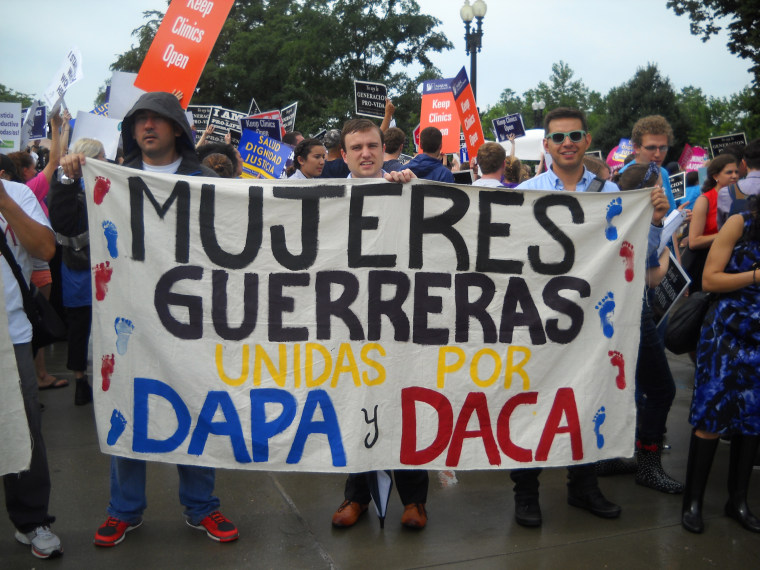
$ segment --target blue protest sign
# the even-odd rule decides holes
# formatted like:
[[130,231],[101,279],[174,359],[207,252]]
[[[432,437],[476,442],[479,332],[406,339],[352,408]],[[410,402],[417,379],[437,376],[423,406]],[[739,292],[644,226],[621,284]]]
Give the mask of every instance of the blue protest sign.
[[516,113],[492,120],[493,130],[498,142],[508,141],[509,135],[514,134],[515,138],[525,136],[525,127],[520,113]]
[[452,79],[435,79],[431,80],[427,80],[422,82],[423,88],[423,95],[442,93],[447,93],[451,91],[451,83]]
[[243,159],[243,178],[263,178],[274,179],[279,178],[292,151],[291,147],[281,142],[256,132],[247,129],[243,131],[238,149]]
[[281,140],[281,124],[279,120],[267,118],[240,118],[241,131],[249,130],[268,137],[278,141]]

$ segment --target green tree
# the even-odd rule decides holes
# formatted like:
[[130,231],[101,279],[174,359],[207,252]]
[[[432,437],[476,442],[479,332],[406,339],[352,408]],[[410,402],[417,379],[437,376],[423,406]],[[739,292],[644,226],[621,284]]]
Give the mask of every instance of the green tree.
[[[353,114],[353,79],[385,82],[397,108],[397,123],[408,131],[414,127],[414,114],[419,114],[420,98],[417,89],[420,78],[437,74],[429,57],[430,53],[450,49],[452,45],[444,35],[434,30],[441,23],[435,18],[421,13],[416,0],[312,0],[308,2],[285,0],[238,0],[234,5],[216,43],[193,96],[193,103],[218,105],[247,111],[252,96],[263,110],[281,108],[294,101],[299,103],[296,128],[307,133],[342,123]],[[137,72],[163,15],[157,12],[146,12],[148,22],[134,32],[140,43],[117,59],[111,69]],[[406,70],[417,63],[423,68],[422,76],[410,77]]]
[[728,47],[731,52],[744,59],[749,59],[754,65],[749,69],[755,76],[754,82],[756,87],[760,87],[760,10],[756,2],[735,0],[667,0],[667,7],[673,9],[678,16],[687,14],[691,21],[690,28],[692,34],[697,35],[705,42],[722,29],[720,21],[726,19],[731,19],[726,28],[729,36]]
[[559,107],[573,107],[588,113],[591,109],[591,105],[598,95],[593,92],[579,79],[573,79],[575,73],[568,64],[561,60],[552,65],[552,71],[548,82],[540,82],[535,89],[528,90],[524,95],[526,105],[532,110],[532,101],[545,101],[547,110]]
[[28,107],[32,104],[34,97],[30,95],[18,92],[0,83],[0,101],[5,102],[18,102],[22,104],[22,107]]
[[507,88],[502,91],[499,101],[494,105],[489,107],[485,112],[481,114],[481,122],[487,137],[491,139],[492,120],[511,114],[520,113],[523,115],[523,119],[526,128],[532,128],[531,117],[524,114],[525,110],[525,104],[522,98],[515,93],[512,89]]
[[662,76],[655,64],[651,63],[643,68],[639,68],[632,78],[627,82],[610,90],[605,101],[606,112],[599,119],[600,123],[594,132],[594,147],[599,148],[606,154],[619,143],[620,138],[629,138],[634,124],[641,117],[656,114],[663,115],[670,123],[674,131],[675,143],[665,160],[677,160],[687,138],[689,126],[682,113],[674,90],[668,78]]
[[723,28],[722,22],[728,20],[726,28],[729,38],[727,45],[731,52],[751,62],[750,72],[754,75],[753,83],[742,104],[749,114],[745,117],[736,117],[742,124],[742,130],[748,134],[748,139],[760,134],[760,9],[756,1],[725,0],[667,0],[667,6],[680,16],[685,14],[689,17],[691,34],[699,35],[704,43]]

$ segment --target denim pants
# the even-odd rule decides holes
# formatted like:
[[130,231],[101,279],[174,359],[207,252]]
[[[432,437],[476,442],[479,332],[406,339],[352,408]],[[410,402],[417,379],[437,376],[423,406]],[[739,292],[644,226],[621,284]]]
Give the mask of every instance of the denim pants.
[[42,525],[49,525],[56,519],[48,514],[49,499],[51,488],[46,451],[41,428],[41,413],[38,397],[37,377],[33,361],[31,343],[14,344],[15,354],[28,426],[32,441],[31,463],[29,469],[20,473],[10,473],[3,476],[6,508],[12,523],[20,532],[27,533]]
[[635,377],[637,412],[637,438],[649,443],[661,441],[665,432],[667,418],[676,393],[675,384],[670,370],[662,340],[657,330],[651,309],[645,300],[642,310],[639,350]]
[[[110,480],[111,496],[107,511],[109,515],[131,524],[138,522],[147,506],[146,495],[146,462],[141,460],[112,456]],[[179,497],[181,504],[185,506],[184,515],[191,524],[196,525],[211,512],[217,510],[220,504],[219,499],[213,495],[215,479],[215,469],[206,467],[177,465],[179,476]]]

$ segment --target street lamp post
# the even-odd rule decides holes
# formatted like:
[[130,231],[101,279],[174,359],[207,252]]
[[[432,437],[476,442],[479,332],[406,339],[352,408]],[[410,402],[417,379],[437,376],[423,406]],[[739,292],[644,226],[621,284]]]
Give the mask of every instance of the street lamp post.
[[[483,33],[482,28],[482,21],[487,11],[487,7],[484,0],[477,0],[470,6],[470,0],[466,0],[460,11],[460,15],[465,25],[465,30],[466,54],[470,55],[471,61],[470,82],[476,102],[477,100],[476,86],[477,76],[477,52],[481,51]],[[477,22],[477,28],[471,30],[471,24],[474,18]]]
[[542,122],[543,110],[545,109],[546,105],[545,101],[541,100],[539,101],[535,101],[532,103],[532,107],[534,114],[534,123],[536,129],[542,128]]

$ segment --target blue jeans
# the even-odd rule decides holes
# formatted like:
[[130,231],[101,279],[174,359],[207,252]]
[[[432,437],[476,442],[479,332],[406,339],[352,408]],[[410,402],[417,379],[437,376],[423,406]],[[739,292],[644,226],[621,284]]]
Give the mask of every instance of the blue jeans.
[[667,418],[676,393],[675,384],[670,370],[662,340],[657,330],[651,309],[645,300],[642,308],[640,342],[635,378],[637,411],[637,437],[648,443],[661,441],[665,432]]
[[[111,461],[110,483],[111,495],[110,502],[107,510],[109,515],[131,524],[138,522],[147,506],[146,495],[146,461],[112,456]],[[219,499],[213,495],[215,479],[215,469],[206,467],[177,465],[179,476],[179,496],[181,504],[185,506],[184,515],[191,524],[196,525],[208,514],[218,509],[220,504]]]

